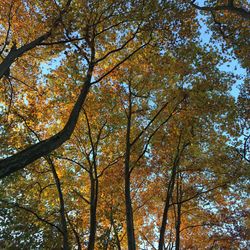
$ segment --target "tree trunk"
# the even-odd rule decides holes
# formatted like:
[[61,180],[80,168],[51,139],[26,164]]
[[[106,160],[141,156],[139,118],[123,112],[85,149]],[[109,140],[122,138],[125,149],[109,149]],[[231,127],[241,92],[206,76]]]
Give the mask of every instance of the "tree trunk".
[[128,111],[127,129],[126,136],[126,142],[125,163],[125,172],[124,176],[125,180],[125,195],[126,215],[127,236],[128,245],[128,249],[131,250],[135,250],[136,248],[135,237],[134,233],[133,214],[132,205],[130,189],[130,155],[131,151],[130,136],[131,127],[132,107],[131,99],[132,97],[131,90],[129,84],[129,95],[128,106],[129,104]]
[[39,142],[3,160],[0,160],[0,179],[5,177],[21,169],[43,156],[46,156],[54,150],[58,148],[66,141],[70,138],[73,132],[77,122],[80,112],[82,105],[83,105],[89,91],[91,84],[90,84],[93,68],[94,67],[90,67],[86,80],[83,86],[76,102],[66,124],[62,130],[53,136],[45,140]]
[[135,250],[136,248],[134,232],[133,215],[131,198],[130,191],[130,175],[127,170],[125,174],[125,194],[126,212],[126,219],[127,229],[128,245],[128,249],[131,250]]
[[163,214],[161,227],[160,230],[160,237],[159,241],[158,250],[163,250],[164,248],[164,241],[166,226],[168,218],[168,213],[170,206],[170,201],[172,197],[175,181],[176,167],[173,167],[172,172],[171,178],[169,182],[167,193],[167,196],[165,201],[164,210]]
[[176,250],[179,250],[180,248],[180,233],[181,217],[181,203],[178,203],[177,206],[177,216],[176,231]]
[[90,207],[90,231],[88,245],[88,250],[94,250],[95,242],[96,230],[97,226],[96,215],[98,197],[98,179],[95,179],[91,172],[91,178],[90,176],[91,182]]
[[63,235],[63,249],[66,250],[70,250],[70,247],[68,239],[68,234],[66,218],[65,213],[65,208],[63,194],[62,192],[60,180],[58,176],[53,162],[50,157],[46,157],[47,162],[48,162],[51,167],[52,172],[53,176],[57,189],[59,197],[60,207],[60,213],[61,227]]
[[176,240],[175,244],[176,250],[179,250],[180,248],[180,233],[181,219],[181,215],[182,197],[182,179],[181,174],[178,174],[177,179],[177,191],[176,189],[177,197],[177,210],[176,227]]
[[185,149],[190,143],[188,142],[183,144],[181,148],[180,147],[182,134],[182,130],[181,133],[179,137],[179,143],[178,141],[177,151],[174,159],[172,171],[170,180],[168,185],[167,196],[165,201],[165,205],[163,214],[161,227],[160,230],[160,237],[159,241],[158,250],[163,250],[164,248],[164,241],[166,226],[168,217],[168,213],[170,206],[170,201],[172,197],[174,189],[175,182],[178,166],[179,166],[180,158],[182,154]]

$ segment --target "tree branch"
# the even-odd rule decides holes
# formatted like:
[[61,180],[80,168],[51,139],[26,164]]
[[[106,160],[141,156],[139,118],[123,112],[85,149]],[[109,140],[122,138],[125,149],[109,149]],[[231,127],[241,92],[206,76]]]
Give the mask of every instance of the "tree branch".
[[68,0],[66,4],[64,9],[61,11],[59,16],[54,22],[51,29],[47,32],[34,40],[31,42],[24,45],[19,48],[16,47],[16,44],[13,45],[10,51],[6,57],[4,59],[0,65],[0,79],[3,77],[17,58],[18,58],[28,51],[34,48],[45,40],[50,37],[54,28],[57,27],[62,17],[62,15],[66,13],[72,1],[73,0]]
[[0,178],[3,178],[21,169],[43,156],[47,155],[62,145],[66,141],[70,138],[73,132],[75,127],[83,104],[89,91],[91,85],[90,82],[92,75],[93,67],[90,67],[86,80],[75,104],[66,124],[62,130],[48,139],[39,142],[17,153],[12,156],[5,158],[7,159],[0,160]]
[[191,0],[191,5],[197,9],[199,10],[206,11],[228,11],[236,14],[246,19],[250,19],[250,12],[242,8],[234,6],[233,1],[228,1],[228,3],[227,5],[213,6],[200,6],[196,4],[195,5],[195,0],[193,0],[192,2]]

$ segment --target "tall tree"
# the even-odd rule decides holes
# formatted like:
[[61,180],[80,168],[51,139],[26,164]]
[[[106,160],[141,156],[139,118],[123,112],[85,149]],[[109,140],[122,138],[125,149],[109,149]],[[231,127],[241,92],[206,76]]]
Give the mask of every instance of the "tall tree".
[[[58,249],[181,249],[246,248],[249,240],[247,233],[249,212],[247,208],[249,176],[249,104],[249,77],[224,66],[234,60],[248,72],[248,1],[160,1],[67,0],[47,1],[5,0],[0,3],[0,122],[0,177],[0,249],[29,248]],[[235,86],[240,83],[240,91],[236,95]]]

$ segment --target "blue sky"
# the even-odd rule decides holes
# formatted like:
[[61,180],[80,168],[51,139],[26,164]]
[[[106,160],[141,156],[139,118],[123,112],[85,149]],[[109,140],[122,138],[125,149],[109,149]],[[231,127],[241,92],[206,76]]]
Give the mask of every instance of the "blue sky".
[[[245,69],[241,67],[241,66],[238,60],[232,57],[230,57],[230,61],[229,61],[225,63],[221,66],[218,68],[223,71],[233,73],[242,76],[242,78],[246,77],[247,73]],[[211,31],[202,20],[206,16],[202,15],[202,11],[199,11],[199,16],[198,16],[201,26],[200,32],[201,32],[200,36],[202,43],[207,44],[211,41],[210,40],[212,33]],[[237,80],[236,84],[232,87],[231,94],[236,98],[238,97],[239,93],[239,87],[243,82],[243,80],[239,79],[241,80]],[[203,6],[205,1],[203,0],[199,0],[195,3],[201,6]],[[221,48],[223,41],[219,42],[221,43],[217,43],[218,48]],[[224,53],[228,53],[228,56],[231,52],[232,51],[228,50]]]

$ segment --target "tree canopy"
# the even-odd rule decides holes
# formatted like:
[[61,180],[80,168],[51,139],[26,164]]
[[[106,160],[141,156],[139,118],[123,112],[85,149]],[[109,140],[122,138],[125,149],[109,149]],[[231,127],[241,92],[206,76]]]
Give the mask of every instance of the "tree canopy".
[[172,1],[96,0],[2,0],[0,4],[0,205],[0,249],[155,249],[248,249],[249,245],[249,202],[250,124],[249,120],[250,94],[249,76],[250,48],[250,6],[248,1],[220,0],[195,1],[191,0]]

